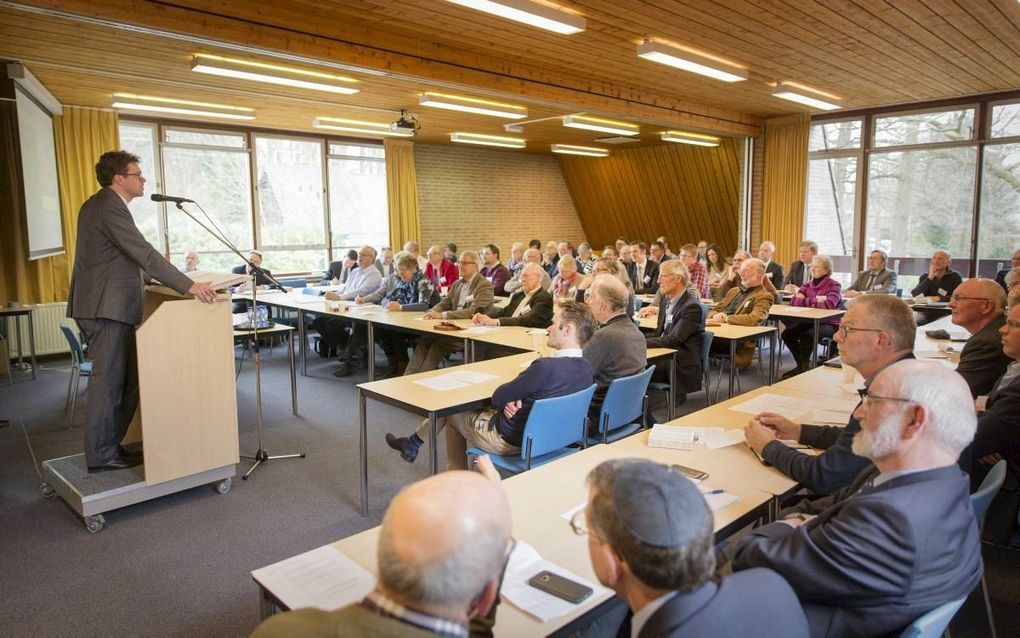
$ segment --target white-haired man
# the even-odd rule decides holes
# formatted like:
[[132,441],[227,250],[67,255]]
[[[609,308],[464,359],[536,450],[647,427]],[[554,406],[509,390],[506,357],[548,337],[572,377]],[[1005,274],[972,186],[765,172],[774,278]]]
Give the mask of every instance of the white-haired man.
[[968,330],[972,334],[962,349],[956,370],[967,382],[974,397],[988,395],[996,381],[1005,371],[1011,360],[1002,350],[999,332],[1006,322],[1004,313],[1006,296],[999,285],[990,279],[975,278],[963,282],[950,297],[951,322]]
[[852,298],[865,294],[895,294],[897,287],[897,273],[887,268],[887,255],[884,251],[876,249],[869,254],[868,261],[868,268],[860,272],[850,287],[843,292],[843,297]]
[[899,634],[906,625],[937,606],[965,596],[981,581],[982,561],[977,528],[969,497],[969,480],[957,465],[958,457],[975,436],[976,417],[968,387],[959,375],[936,362],[902,361],[883,370],[862,394],[863,401],[855,413],[863,429],[854,437],[853,452],[872,461],[851,484],[826,498],[803,502],[783,513],[783,520],[756,529],[740,541],[733,563],[734,571],[767,566],[786,578],[801,600],[813,636],[871,636]]

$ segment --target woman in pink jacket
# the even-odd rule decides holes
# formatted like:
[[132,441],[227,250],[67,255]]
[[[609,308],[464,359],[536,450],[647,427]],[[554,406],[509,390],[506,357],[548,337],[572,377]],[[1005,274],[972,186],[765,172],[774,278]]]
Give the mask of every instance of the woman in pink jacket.
[[[841,284],[831,277],[832,265],[831,257],[819,255],[814,257],[809,268],[810,279],[806,281],[789,301],[790,305],[804,307],[822,309],[839,309],[842,303]],[[791,352],[796,362],[796,367],[783,375],[784,379],[808,370],[812,359],[812,349],[815,345],[813,322],[805,320],[787,323],[782,335],[782,339]],[[819,324],[819,339],[833,337],[840,323],[837,318],[824,321]]]

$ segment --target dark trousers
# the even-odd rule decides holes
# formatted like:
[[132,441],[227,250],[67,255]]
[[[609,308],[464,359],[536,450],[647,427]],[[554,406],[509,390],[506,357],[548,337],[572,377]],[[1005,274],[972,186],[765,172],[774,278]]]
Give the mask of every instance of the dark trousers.
[[[799,369],[805,370],[810,366],[812,357],[812,349],[814,342],[813,322],[805,321],[798,321],[787,325],[782,333],[782,340],[789,349],[795,360]],[[819,340],[833,337],[837,329],[834,325],[822,322],[819,326]]]
[[76,319],[78,325],[85,335],[89,354],[93,362],[93,372],[88,384],[85,429],[85,453],[87,466],[95,466],[110,462],[119,456],[119,445],[124,437],[138,407],[139,397],[135,327],[129,324],[108,319]]

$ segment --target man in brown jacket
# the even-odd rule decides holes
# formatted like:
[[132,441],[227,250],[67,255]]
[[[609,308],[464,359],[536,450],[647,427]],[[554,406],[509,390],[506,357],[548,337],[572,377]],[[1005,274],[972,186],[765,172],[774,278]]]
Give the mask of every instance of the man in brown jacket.
[[[741,284],[730,289],[721,301],[711,308],[707,317],[709,323],[721,324],[726,323],[743,326],[757,326],[764,322],[774,301],[773,295],[762,286],[765,275],[765,264],[757,258],[750,258],[743,261],[739,271]],[[738,369],[743,369],[750,365],[756,345],[754,341],[744,340],[737,345],[735,363]],[[728,347],[720,342],[713,342],[711,351],[723,354],[728,353]]]

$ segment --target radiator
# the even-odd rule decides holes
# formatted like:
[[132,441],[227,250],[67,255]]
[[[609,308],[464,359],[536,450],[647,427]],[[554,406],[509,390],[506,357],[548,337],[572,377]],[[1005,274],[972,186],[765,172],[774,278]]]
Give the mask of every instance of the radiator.
[[[70,352],[67,342],[60,329],[61,324],[73,326],[72,320],[65,318],[67,306],[66,302],[38,304],[32,315],[35,334],[36,354],[40,356]],[[14,358],[19,357],[19,348],[24,347],[23,357],[28,357],[31,353],[28,326],[28,317],[24,316],[6,318],[5,334],[9,345],[9,357]],[[15,321],[20,322],[21,336],[21,344],[18,343]]]

